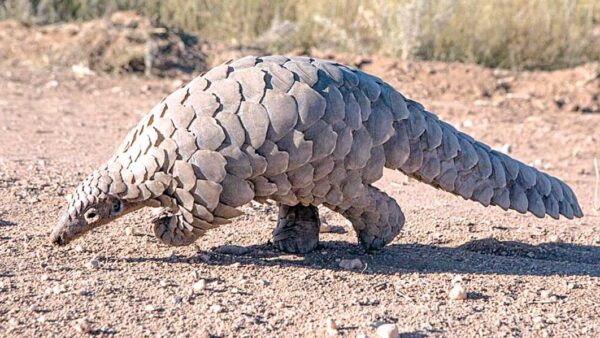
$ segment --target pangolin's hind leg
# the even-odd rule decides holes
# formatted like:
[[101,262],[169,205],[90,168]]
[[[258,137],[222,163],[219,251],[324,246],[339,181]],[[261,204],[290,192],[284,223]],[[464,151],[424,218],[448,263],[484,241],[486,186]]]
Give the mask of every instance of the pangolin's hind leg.
[[317,207],[312,205],[308,206],[303,206],[299,204],[295,206],[290,206],[279,204],[279,215],[277,227],[272,231],[272,242],[280,250],[291,253],[307,253],[313,250],[317,247],[319,239],[320,221]]
[[385,193],[372,186],[368,185],[359,196],[351,201],[345,201],[344,205],[329,207],[340,213],[350,221],[357,234],[358,240],[365,250],[379,250],[392,241],[399,233],[405,221],[404,215],[396,201]]

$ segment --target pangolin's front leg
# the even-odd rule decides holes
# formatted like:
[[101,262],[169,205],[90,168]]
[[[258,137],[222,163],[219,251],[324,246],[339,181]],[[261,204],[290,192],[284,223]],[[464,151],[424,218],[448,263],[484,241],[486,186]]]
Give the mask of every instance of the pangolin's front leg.
[[307,253],[313,250],[317,247],[319,239],[320,221],[317,207],[312,205],[306,206],[299,204],[295,206],[280,205],[279,206],[279,215],[277,227],[273,231],[272,243],[280,250],[291,253]]
[[194,226],[186,221],[181,213],[175,213],[171,208],[161,208],[152,220],[153,230],[157,238],[164,243],[176,246],[184,246],[193,243],[196,239],[204,234],[205,230]]

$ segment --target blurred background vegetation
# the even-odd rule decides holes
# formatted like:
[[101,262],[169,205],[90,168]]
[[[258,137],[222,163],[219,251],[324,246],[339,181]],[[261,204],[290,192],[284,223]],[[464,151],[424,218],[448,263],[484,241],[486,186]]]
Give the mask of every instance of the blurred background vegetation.
[[273,52],[286,52],[296,48],[363,54],[377,53],[407,59],[472,62],[494,67],[521,69],[553,69],[600,61],[600,0],[496,0],[492,1],[470,0],[325,0],[133,0],[0,0],[0,19],[12,18],[30,24],[44,24],[75,20],[80,21],[103,16],[114,11],[130,9],[136,10],[169,27],[197,34],[203,39],[232,45],[259,46]]

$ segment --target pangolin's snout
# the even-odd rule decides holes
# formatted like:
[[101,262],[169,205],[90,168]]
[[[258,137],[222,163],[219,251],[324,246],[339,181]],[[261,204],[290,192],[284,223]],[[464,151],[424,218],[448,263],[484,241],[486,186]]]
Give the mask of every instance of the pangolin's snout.
[[54,227],[50,235],[50,240],[53,245],[57,246],[61,246],[66,245],[70,241],[69,234],[72,230],[75,225],[70,223],[68,215],[64,214],[62,216]]
[[51,243],[56,246],[61,246],[66,243],[65,242],[62,236],[58,234],[52,233],[50,237]]

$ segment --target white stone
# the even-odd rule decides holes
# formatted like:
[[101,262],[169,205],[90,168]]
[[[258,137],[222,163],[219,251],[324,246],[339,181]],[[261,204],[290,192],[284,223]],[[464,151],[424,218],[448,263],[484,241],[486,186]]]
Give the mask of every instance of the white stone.
[[384,325],[380,325],[377,329],[377,335],[381,338],[398,338],[399,336],[399,332],[397,326],[394,324],[382,324]]
[[204,279],[200,279],[200,280],[195,283],[194,283],[192,287],[194,291],[200,291],[205,289],[206,287],[206,283]]
[[449,299],[462,301],[467,299],[467,293],[463,287],[459,284],[455,284],[450,291],[448,295]]
[[77,332],[87,334],[92,332],[92,330],[91,323],[86,319],[80,319],[75,323],[74,327]]

